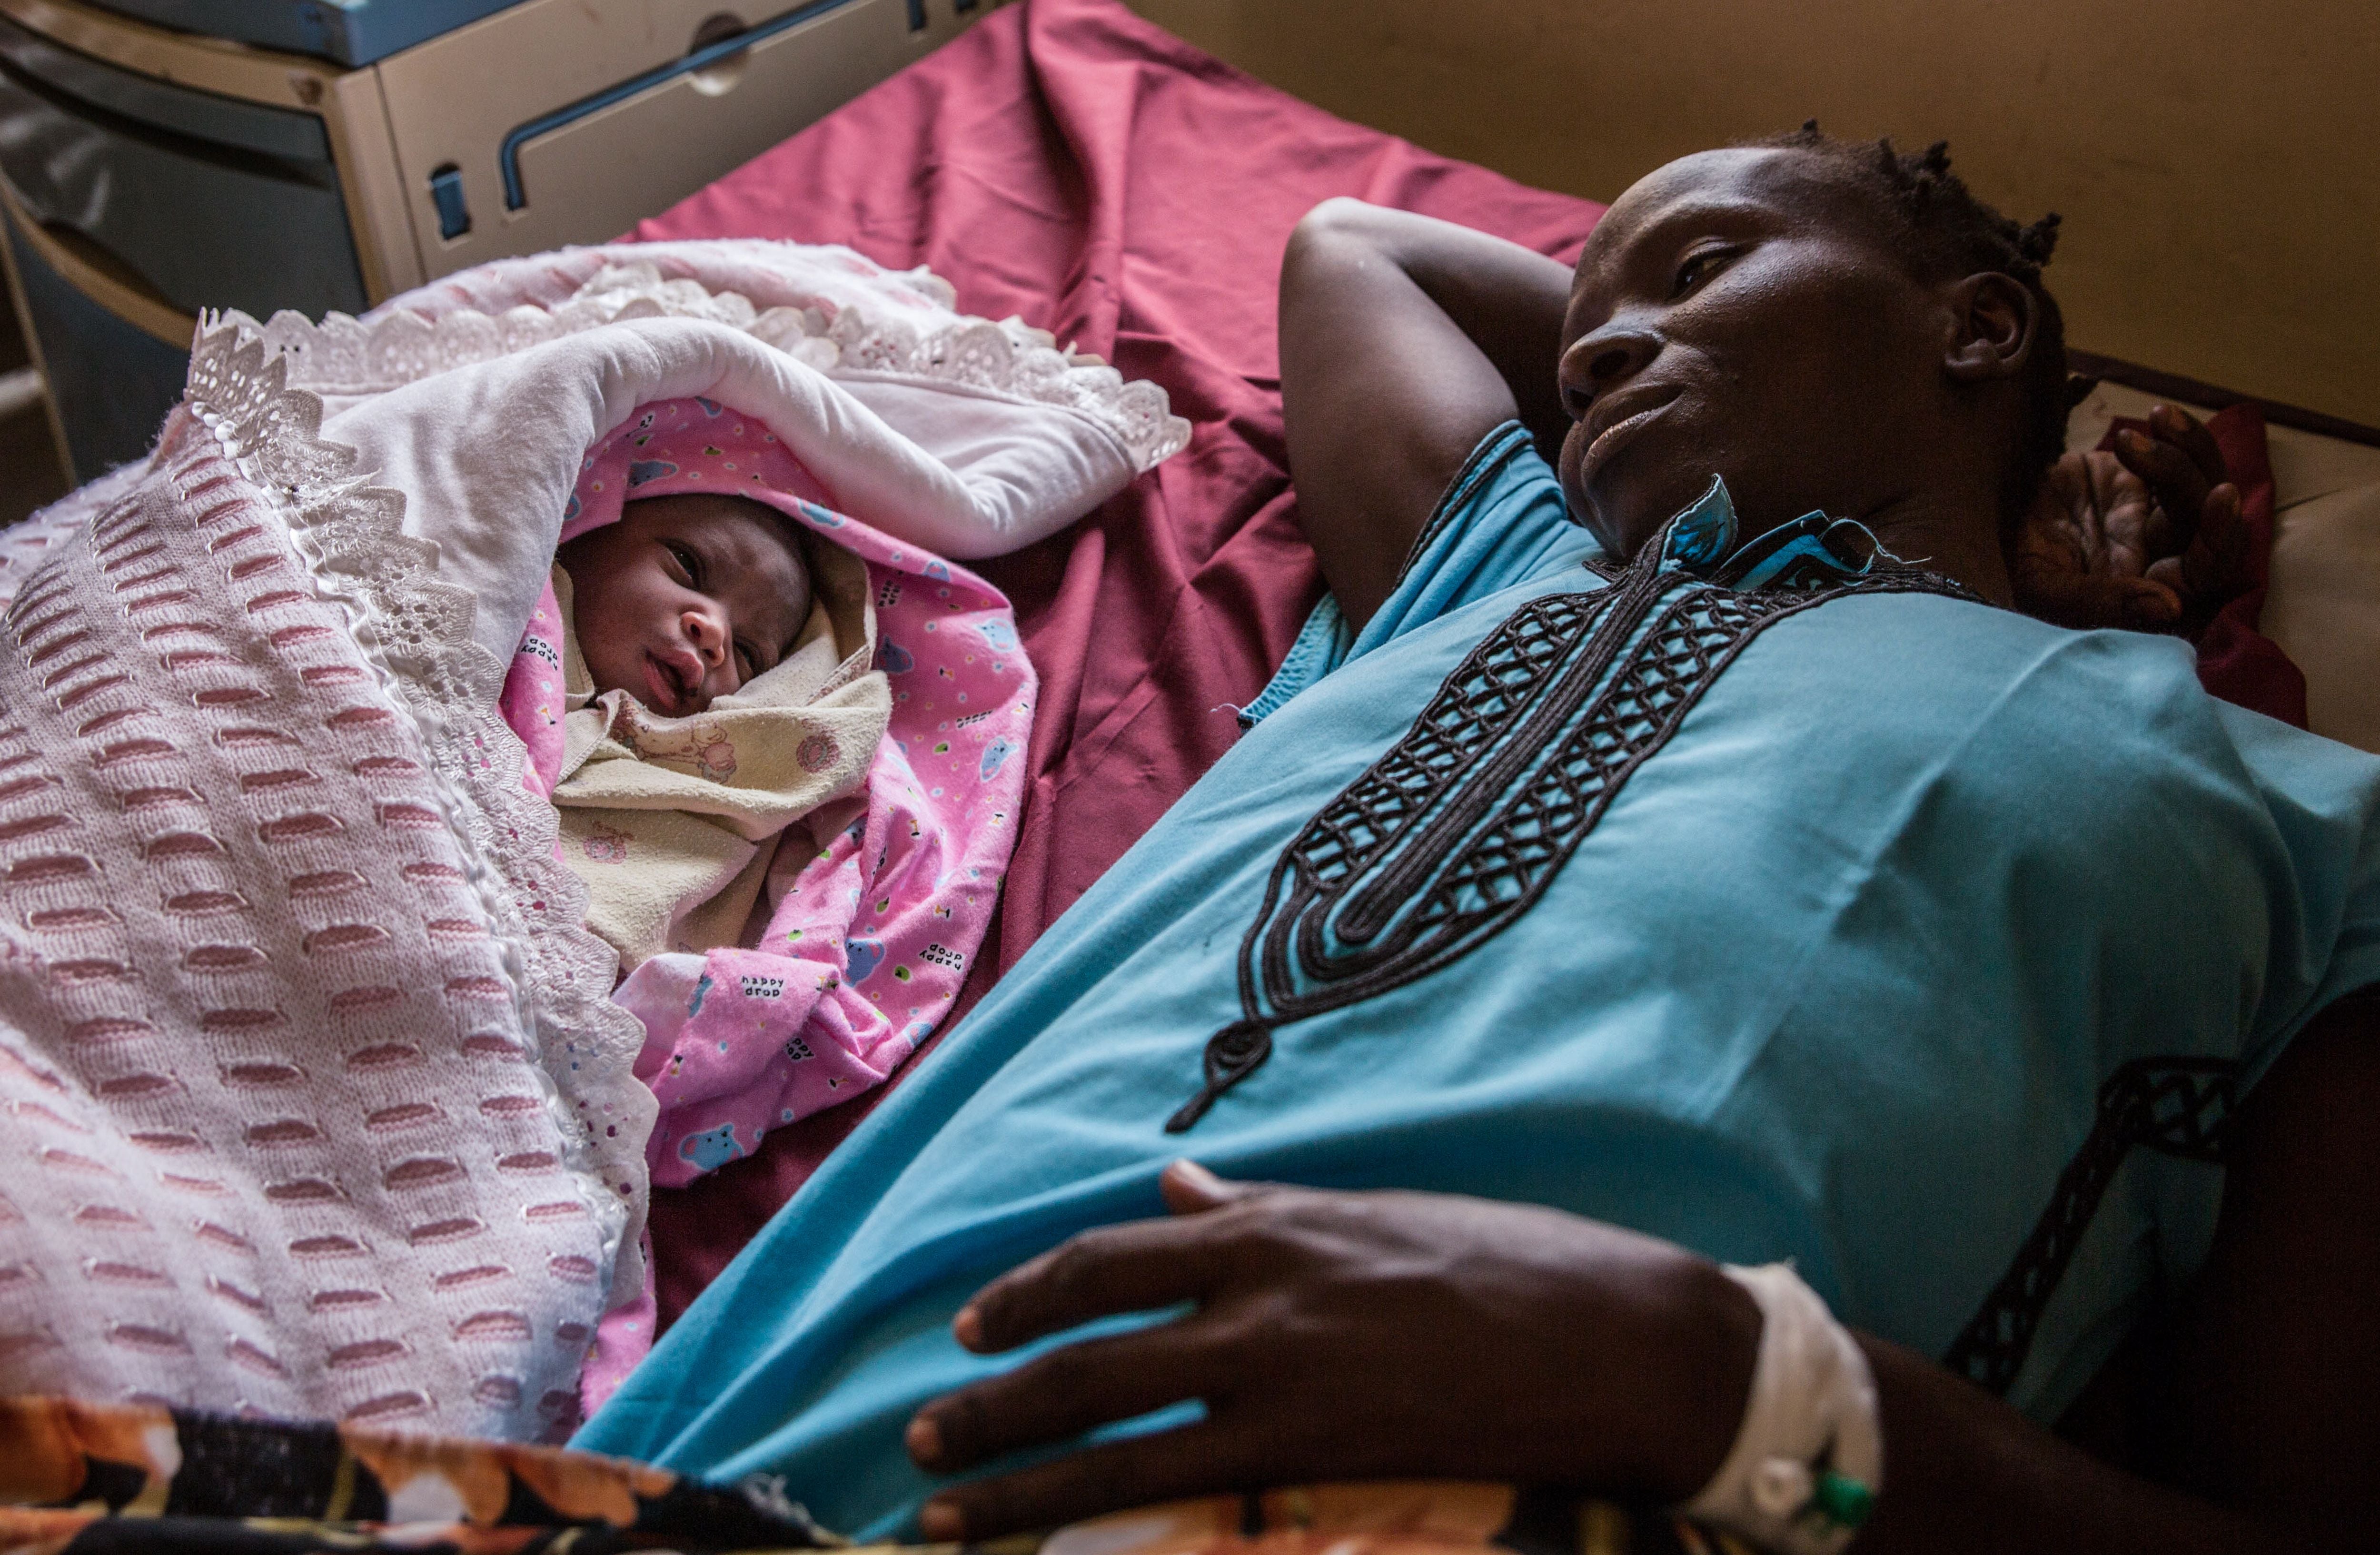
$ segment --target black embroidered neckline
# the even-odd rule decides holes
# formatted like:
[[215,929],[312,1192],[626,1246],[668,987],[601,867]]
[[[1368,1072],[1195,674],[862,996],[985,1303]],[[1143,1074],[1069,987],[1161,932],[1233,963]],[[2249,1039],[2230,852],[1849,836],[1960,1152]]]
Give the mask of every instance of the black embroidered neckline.
[[1241,1016],[1208,1039],[1199,1090],[1167,1121],[1168,1132],[1184,1132],[1269,1059],[1278,1027],[1370,999],[1416,980],[1466,954],[1529,911],[1633,773],[1664,746],[1699,698],[1752,639],[1777,621],[1852,593],[1932,592],[1973,598],[1956,584],[1846,543],[1845,526],[1815,515],[1734,547],[1725,493],[1718,485],[1599,590],[1550,594],[1524,603],[1478,644],[1446,679],[1404,735],[1315,816],[1282,851],[1238,955]]

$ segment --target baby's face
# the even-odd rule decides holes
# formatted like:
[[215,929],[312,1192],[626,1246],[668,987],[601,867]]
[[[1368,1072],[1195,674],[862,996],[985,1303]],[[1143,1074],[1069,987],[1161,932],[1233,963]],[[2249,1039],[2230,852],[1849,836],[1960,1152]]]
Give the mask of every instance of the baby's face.
[[654,711],[672,717],[690,716],[778,663],[807,620],[812,600],[808,568],[794,539],[771,510],[741,498],[689,492],[628,503],[620,520],[565,543],[556,558],[572,579],[575,625],[581,650],[598,691],[625,690]]

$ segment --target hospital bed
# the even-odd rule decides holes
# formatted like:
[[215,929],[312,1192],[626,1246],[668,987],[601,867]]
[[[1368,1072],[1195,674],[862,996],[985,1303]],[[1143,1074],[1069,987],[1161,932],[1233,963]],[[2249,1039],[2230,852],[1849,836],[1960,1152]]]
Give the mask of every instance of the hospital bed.
[[[928,265],[953,284],[965,311],[996,318],[1012,312],[1164,387],[1196,430],[1190,448],[1070,531],[980,569],[1014,599],[1025,643],[1042,673],[1026,798],[1002,910],[969,990],[977,996],[1237,737],[1236,711],[1261,689],[1320,593],[1319,575],[1296,527],[1282,442],[1273,331],[1278,261],[1290,226],[1321,199],[1345,194],[1470,223],[1556,256],[1574,253],[1600,212],[1592,202],[1530,188],[1332,116],[1229,69],[1117,6],[1074,0],[1011,8],[632,230],[642,240],[736,236],[847,242],[886,266]],[[2263,627],[2303,669],[2313,728],[2380,751],[2380,684],[2369,673],[2380,629],[2380,430],[2264,403],[2277,517]],[[681,1191],[656,1193],[651,1223],[663,1321],[682,1309],[892,1087],[773,1133],[758,1154]],[[2095,445],[2109,421],[2162,399],[2213,411],[2242,397],[2118,361],[2090,359],[2103,383],[2074,413],[2071,444]],[[502,170],[482,166],[465,188],[473,215],[503,207]],[[428,194],[416,200],[416,232],[437,208]],[[0,0],[7,17],[33,0]]]

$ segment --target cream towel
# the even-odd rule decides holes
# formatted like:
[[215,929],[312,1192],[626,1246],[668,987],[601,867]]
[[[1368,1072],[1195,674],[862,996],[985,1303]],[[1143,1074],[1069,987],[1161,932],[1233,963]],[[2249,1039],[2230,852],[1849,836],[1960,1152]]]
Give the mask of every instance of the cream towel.
[[597,694],[578,646],[568,577],[558,565],[552,576],[565,626],[565,749],[553,801],[561,812],[562,856],[589,889],[587,928],[618,950],[623,975],[663,950],[698,953],[745,942],[748,920],[767,918],[761,892],[782,832],[818,808],[862,789],[892,706],[887,676],[874,668],[876,621],[864,563],[845,551],[821,543],[812,546],[813,609],[794,650],[777,665],[691,718],[656,715],[624,690]]

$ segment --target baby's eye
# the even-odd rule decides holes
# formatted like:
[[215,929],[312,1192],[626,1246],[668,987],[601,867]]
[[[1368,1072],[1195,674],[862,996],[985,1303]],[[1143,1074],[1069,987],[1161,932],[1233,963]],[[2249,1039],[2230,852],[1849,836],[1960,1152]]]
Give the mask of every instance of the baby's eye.
[[759,657],[756,650],[747,643],[739,639],[735,645],[739,678],[743,683],[748,683],[760,673]]
[[689,546],[676,541],[662,541],[662,544],[665,551],[678,565],[685,574],[689,586],[699,588],[701,576],[701,559],[699,554]]
[[1672,300],[1682,297],[1697,286],[1723,264],[1736,256],[1736,250],[1724,248],[1706,248],[1689,254],[1681,264],[1673,281]]

